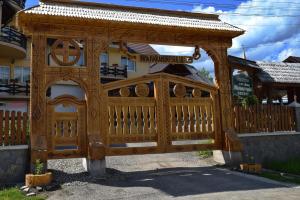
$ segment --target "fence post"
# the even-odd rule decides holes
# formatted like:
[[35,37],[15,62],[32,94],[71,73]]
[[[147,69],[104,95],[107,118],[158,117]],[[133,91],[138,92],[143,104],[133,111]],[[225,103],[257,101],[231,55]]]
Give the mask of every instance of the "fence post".
[[159,149],[159,151],[166,151],[165,146],[166,148],[171,145],[171,139],[170,132],[171,126],[169,116],[170,116],[169,103],[169,82],[162,76],[158,79],[160,80],[155,80],[154,85],[154,95],[156,100],[157,106],[157,132],[158,136],[157,145]]
[[296,132],[300,132],[300,105],[296,100],[290,104],[288,105],[293,108],[294,108],[295,124],[295,130]]

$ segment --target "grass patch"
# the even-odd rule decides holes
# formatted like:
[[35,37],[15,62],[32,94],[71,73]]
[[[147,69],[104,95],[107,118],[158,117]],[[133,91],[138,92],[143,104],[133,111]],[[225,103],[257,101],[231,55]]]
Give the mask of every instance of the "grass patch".
[[213,156],[213,151],[211,150],[205,150],[201,151],[198,151],[198,156],[202,158],[208,158]]
[[45,198],[40,196],[28,197],[27,197],[17,188],[7,188],[5,189],[1,189],[0,192],[0,199],[3,200],[44,200]]
[[291,183],[300,184],[300,178],[296,177],[287,177],[282,175],[278,172],[279,173],[273,172],[262,172],[260,175],[260,176],[270,179],[278,181],[283,182]]
[[263,166],[267,169],[269,169],[273,170],[287,173],[300,175],[300,159],[292,159],[286,162],[277,162],[275,161],[267,163]]

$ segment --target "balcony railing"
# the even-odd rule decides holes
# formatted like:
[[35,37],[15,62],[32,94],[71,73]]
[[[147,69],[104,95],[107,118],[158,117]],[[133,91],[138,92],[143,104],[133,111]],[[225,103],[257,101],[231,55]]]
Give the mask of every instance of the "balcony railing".
[[127,78],[127,66],[123,67],[119,67],[121,66],[115,64],[111,66],[107,66],[107,64],[106,63],[102,63],[100,68],[101,76],[105,78],[121,78],[119,79]]
[[7,93],[9,95],[23,95],[28,96],[30,93],[30,86],[29,81],[26,81],[26,83],[17,83],[17,81],[13,79],[8,82],[10,83],[4,84],[0,83],[0,94],[3,93]]
[[12,2],[22,8],[26,8],[25,7],[26,0],[9,0]]
[[0,37],[0,41],[1,41],[12,44],[16,45],[23,48],[24,49],[26,49],[27,41],[26,37],[21,33],[10,27],[6,26],[6,27],[1,28]]

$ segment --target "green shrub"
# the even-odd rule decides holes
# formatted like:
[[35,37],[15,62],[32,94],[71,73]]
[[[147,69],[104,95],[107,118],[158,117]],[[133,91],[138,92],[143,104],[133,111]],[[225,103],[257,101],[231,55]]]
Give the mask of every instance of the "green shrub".
[[38,175],[42,174],[43,172],[44,165],[38,158],[35,163],[35,174]]
[[242,99],[241,103],[243,107],[244,106],[245,107],[258,104],[258,102],[259,102],[257,97],[254,95],[250,95]]

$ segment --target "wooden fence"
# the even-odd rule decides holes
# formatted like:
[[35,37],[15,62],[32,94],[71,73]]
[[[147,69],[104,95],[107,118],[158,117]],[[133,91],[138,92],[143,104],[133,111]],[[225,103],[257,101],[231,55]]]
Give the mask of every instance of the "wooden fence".
[[27,144],[27,133],[29,124],[28,123],[28,114],[26,113],[11,111],[4,111],[0,110],[0,146],[18,145],[23,144]]
[[237,133],[245,133],[264,132],[287,131],[291,131],[295,130],[294,109],[290,107],[286,106],[274,105],[257,105],[253,106],[246,107],[240,106],[234,106],[234,121],[235,129]]

